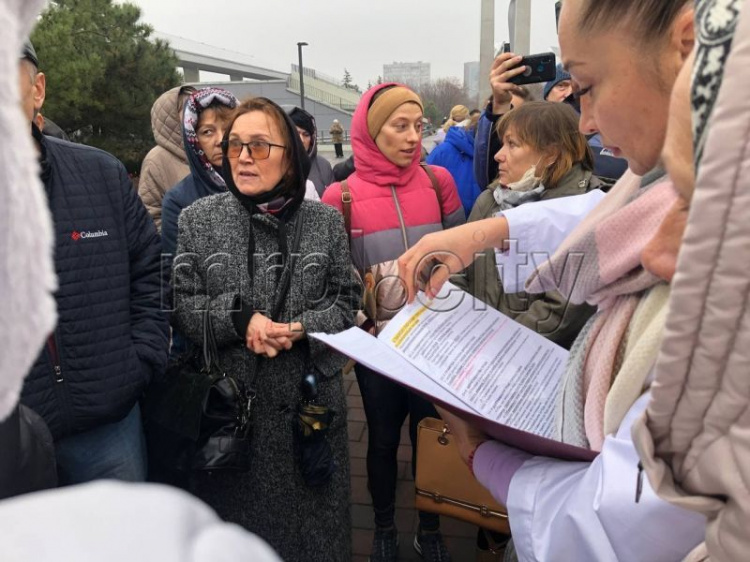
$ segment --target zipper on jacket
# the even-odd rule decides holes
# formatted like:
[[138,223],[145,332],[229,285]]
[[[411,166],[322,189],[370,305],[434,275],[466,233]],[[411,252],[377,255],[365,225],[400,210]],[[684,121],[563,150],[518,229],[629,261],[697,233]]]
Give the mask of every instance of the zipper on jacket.
[[407,236],[405,224],[403,215],[402,211],[396,192],[395,186],[391,184],[391,189],[393,198],[395,203],[397,213],[399,218],[404,243],[405,253],[409,249]]
[[51,360],[55,376],[55,380],[57,384],[64,382],[64,377],[63,379],[59,355],[59,347],[56,332],[54,332],[48,337],[47,345]]
[[638,473],[636,486],[636,490],[635,503],[639,503],[642,495],[643,489],[643,473],[644,469],[642,464],[640,461],[638,464]]
[[73,427],[73,409],[68,392],[69,392],[69,386],[64,378],[61,363],[61,349],[57,329],[48,337],[47,344],[48,352],[53,370],[55,383],[54,390],[57,397],[60,413],[60,424],[63,435],[71,434]]

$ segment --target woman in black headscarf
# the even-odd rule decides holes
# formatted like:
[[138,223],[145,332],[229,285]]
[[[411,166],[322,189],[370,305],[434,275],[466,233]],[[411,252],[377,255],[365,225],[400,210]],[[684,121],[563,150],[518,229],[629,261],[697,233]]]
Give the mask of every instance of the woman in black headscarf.
[[[227,519],[238,523],[267,540],[285,560],[315,561],[350,560],[349,470],[345,396],[341,374],[346,359],[306,336],[313,332],[339,332],[353,325],[358,293],[352,277],[347,239],[340,213],[317,202],[303,201],[310,162],[292,121],[278,105],[262,97],[242,102],[225,132],[223,170],[228,192],[200,200],[180,214],[177,257],[174,263],[174,326],[199,345],[203,334],[202,310],[209,309],[219,349],[221,369],[243,379],[258,394],[252,404],[252,464],[249,472],[237,474],[218,473],[195,475],[192,490]],[[312,482],[301,460],[299,441],[293,436],[302,396],[301,381],[312,373],[317,380],[317,403],[336,412],[325,437],[332,453],[330,468]]]
[[294,123],[298,134],[310,159],[311,164],[308,179],[313,183],[318,194],[321,198],[326,188],[334,182],[334,177],[331,164],[324,158],[317,154],[318,149],[317,140],[317,128],[314,117],[310,113],[305,110],[295,106],[283,106],[285,110]]

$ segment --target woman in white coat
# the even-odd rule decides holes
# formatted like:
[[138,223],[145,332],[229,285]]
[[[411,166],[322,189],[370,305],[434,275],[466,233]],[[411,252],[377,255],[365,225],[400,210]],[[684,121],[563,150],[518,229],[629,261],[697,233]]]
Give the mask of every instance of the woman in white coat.
[[[573,349],[558,403],[558,436],[561,440],[601,451],[593,463],[573,463],[532,456],[491,440],[446,411],[445,418],[474,474],[508,509],[516,550],[520,560],[680,560],[701,542],[706,519],[676,508],[657,498],[640,473],[629,429],[648,403],[647,389],[666,310],[668,287],[658,260],[649,262],[647,249],[658,249],[660,223],[671,214],[677,198],[658,165],[667,127],[669,100],[675,78],[692,51],[694,40],[692,3],[682,0],[664,1],[566,0],[560,19],[560,42],[565,65],[571,73],[582,107],[581,131],[587,133],[600,132],[611,150],[627,159],[631,170],[553,256],[554,267],[542,267],[530,283],[538,289],[553,282],[576,303],[585,300],[600,305],[598,317],[583,331]],[[414,272],[429,252],[442,252],[444,266],[431,280],[426,293],[433,294],[450,271],[459,271],[479,248],[502,247],[513,231],[513,221],[496,218],[425,238],[400,260],[402,278],[414,289]],[[584,251],[581,272],[560,270],[569,251]],[[550,209],[530,205],[518,224],[532,225],[547,215]],[[553,251],[560,237],[552,236],[554,243],[533,247],[533,251]],[[576,219],[562,225],[563,233],[576,223]]]

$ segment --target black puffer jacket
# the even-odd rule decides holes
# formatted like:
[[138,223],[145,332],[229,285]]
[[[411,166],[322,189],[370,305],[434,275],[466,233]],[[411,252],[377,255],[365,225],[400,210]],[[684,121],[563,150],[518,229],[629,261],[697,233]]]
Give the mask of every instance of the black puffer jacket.
[[123,418],[133,407],[152,376],[165,368],[168,348],[168,319],[161,309],[160,240],[155,227],[132,185],[122,164],[112,156],[97,149],[42,136],[35,130],[35,137],[42,150],[42,174],[54,223],[56,271],[59,279],[59,290],[56,295],[59,317],[54,336],[40,355],[26,380],[21,401],[42,416],[56,439]]

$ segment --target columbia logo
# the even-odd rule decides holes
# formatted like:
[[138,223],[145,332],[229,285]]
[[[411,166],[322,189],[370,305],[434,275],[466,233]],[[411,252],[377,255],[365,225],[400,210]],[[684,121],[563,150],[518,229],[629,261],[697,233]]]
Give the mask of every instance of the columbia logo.
[[74,230],[71,235],[71,239],[76,242],[82,239],[96,238],[107,237],[109,233],[105,230],[100,230],[96,231],[83,231],[79,232]]

